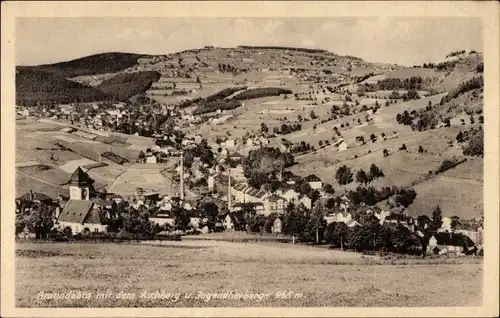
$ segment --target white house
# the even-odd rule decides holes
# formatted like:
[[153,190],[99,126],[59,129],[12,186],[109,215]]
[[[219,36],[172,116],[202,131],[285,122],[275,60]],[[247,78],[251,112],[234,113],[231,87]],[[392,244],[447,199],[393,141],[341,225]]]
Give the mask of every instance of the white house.
[[300,194],[301,193],[297,192],[293,189],[289,189],[284,192],[283,191],[282,197],[284,197],[288,202],[292,202],[297,203],[298,199],[299,201]]
[[347,145],[343,140],[342,142],[338,144],[338,152],[346,151],[348,149]]
[[161,212],[154,216],[149,218],[150,221],[161,226],[164,225],[168,225],[173,226],[175,223],[175,219],[173,214],[167,211],[161,211]]
[[307,209],[311,209],[312,207],[312,202],[311,198],[310,198],[306,195],[302,195],[299,199],[299,204],[302,203]]
[[323,187],[323,183],[316,175],[310,174],[312,175],[308,175],[305,179],[309,184],[313,190],[320,189]]
[[275,194],[272,195],[264,199],[264,204],[265,214],[268,215],[272,213],[283,214],[285,210],[287,202],[285,198],[282,197]]
[[152,155],[148,156],[146,158],[146,163],[155,164],[157,163],[157,159],[156,156]]

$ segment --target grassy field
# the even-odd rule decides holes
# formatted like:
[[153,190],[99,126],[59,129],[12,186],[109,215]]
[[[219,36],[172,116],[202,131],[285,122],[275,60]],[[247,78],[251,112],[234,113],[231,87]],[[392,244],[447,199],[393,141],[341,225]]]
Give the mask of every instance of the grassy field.
[[[204,307],[208,306],[237,307],[362,306],[471,306],[480,304],[482,296],[482,261],[475,259],[428,260],[399,262],[363,258],[359,254],[280,243],[239,243],[204,241],[169,242],[162,246],[103,244],[37,244],[23,243],[17,245],[16,270],[16,307]],[[222,293],[231,291],[238,293],[260,293],[260,299],[230,300],[215,299],[208,301],[198,293]],[[79,292],[92,294],[89,299],[36,299],[40,291],[47,293]],[[173,294],[171,299],[149,299],[140,297],[144,291],[153,293],[157,291]],[[116,298],[120,291],[135,295],[133,299]],[[276,297],[277,292],[292,291],[290,299]],[[97,293],[111,292],[110,298],[96,299]],[[184,293],[191,293],[192,297],[187,300]]]

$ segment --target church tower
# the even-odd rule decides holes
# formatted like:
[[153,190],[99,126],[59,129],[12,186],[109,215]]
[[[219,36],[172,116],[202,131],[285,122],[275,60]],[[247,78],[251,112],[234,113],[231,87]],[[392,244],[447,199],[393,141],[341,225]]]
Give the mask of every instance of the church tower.
[[94,181],[89,177],[87,173],[83,171],[79,166],[72,174],[69,182],[70,194],[70,200],[90,200],[90,189]]

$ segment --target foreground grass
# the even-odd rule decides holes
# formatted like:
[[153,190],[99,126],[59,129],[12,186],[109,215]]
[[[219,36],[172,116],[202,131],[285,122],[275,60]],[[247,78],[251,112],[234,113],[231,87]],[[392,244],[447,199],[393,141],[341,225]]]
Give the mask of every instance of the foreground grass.
[[[382,260],[362,258],[357,254],[276,243],[237,243],[204,241],[200,242],[171,242],[162,246],[119,244],[18,244],[16,254],[16,306],[21,307],[188,307],[225,306],[229,307],[270,306],[294,307],[305,306],[468,306],[479,305],[482,297],[482,263],[478,260],[461,260],[456,264],[427,264],[405,259],[405,265],[392,264]],[[207,293],[221,293],[230,291],[242,293],[269,293],[261,300],[211,300],[195,299],[199,291]],[[92,293],[91,299],[36,299],[40,291],[62,293],[71,291]],[[179,299],[151,299],[139,298],[143,291],[157,292],[180,294]],[[117,299],[116,295],[121,291],[134,294],[135,299]],[[291,298],[274,297],[281,291],[293,291]],[[96,294],[112,292],[112,297],[96,300]],[[190,299],[184,298],[184,293],[190,293],[194,296]]]

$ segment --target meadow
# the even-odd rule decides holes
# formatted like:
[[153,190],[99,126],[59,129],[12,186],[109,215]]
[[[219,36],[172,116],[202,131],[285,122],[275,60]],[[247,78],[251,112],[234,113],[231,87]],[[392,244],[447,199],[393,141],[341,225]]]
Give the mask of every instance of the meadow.
[[[482,260],[473,258],[459,259],[412,259],[400,261],[392,261],[349,252],[281,243],[242,243],[201,240],[195,241],[168,242],[164,245],[126,244],[116,244],[16,243],[16,307],[255,307],[348,306],[472,306],[482,303]],[[197,297],[200,293],[223,293],[228,291],[266,295],[258,299],[216,299],[208,301]],[[41,291],[48,293],[78,292],[93,294],[89,299],[37,299]],[[141,298],[143,291],[151,293],[160,292],[178,294],[178,298],[159,299]],[[291,291],[291,298],[277,297],[277,293]],[[96,294],[110,292],[111,297],[96,299]],[[120,292],[128,293],[129,299],[116,298]],[[185,293],[192,293],[190,300],[184,297]]]

